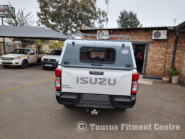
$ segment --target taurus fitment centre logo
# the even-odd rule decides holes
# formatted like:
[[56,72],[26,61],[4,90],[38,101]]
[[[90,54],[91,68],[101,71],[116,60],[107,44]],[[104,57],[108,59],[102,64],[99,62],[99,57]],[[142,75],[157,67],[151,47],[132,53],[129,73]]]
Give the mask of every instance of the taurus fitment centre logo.
[[173,124],[164,125],[157,123],[153,124],[141,125],[136,125],[124,123],[122,123],[119,125],[98,125],[94,123],[90,123],[87,127],[87,124],[83,121],[78,121],[76,124],[76,130],[79,132],[85,132],[87,129],[88,128],[93,131],[104,131],[108,130],[106,131],[124,130],[158,130],[162,131],[165,130],[163,131],[174,130],[180,130],[180,125],[171,125]]
[[78,132],[82,132],[86,131],[87,127],[87,124],[83,121],[78,121],[76,124],[76,129]]

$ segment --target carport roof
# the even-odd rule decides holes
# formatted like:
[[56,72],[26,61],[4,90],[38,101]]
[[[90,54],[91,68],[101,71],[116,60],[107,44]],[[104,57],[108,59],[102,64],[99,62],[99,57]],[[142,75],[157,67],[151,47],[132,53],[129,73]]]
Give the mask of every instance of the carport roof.
[[15,38],[23,38],[40,39],[57,40],[66,40],[67,38],[67,36],[63,34],[50,29],[48,29],[37,27],[29,27],[31,26],[24,27],[14,26],[0,25],[0,37]]

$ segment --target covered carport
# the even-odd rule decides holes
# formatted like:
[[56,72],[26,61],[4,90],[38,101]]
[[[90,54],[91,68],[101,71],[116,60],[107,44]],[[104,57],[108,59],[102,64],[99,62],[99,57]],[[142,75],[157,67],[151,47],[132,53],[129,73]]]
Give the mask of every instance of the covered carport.
[[[53,40],[66,40],[67,38],[67,36],[59,32],[57,32],[53,30],[44,28],[36,27],[26,26],[28,27],[16,26],[12,26],[0,25],[0,37],[11,38],[19,38],[36,39]],[[5,52],[5,42],[2,43],[4,43],[3,46],[4,54]]]

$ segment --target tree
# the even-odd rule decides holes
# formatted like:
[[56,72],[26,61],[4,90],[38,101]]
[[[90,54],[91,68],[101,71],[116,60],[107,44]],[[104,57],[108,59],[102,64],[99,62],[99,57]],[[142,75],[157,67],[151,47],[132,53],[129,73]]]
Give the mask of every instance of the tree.
[[[7,15],[9,16],[5,19],[4,23],[5,21],[5,25],[6,24],[14,26],[30,26],[34,24],[36,22],[33,20],[32,19],[33,16],[31,12],[30,12],[26,14],[25,14],[24,10],[26,9],[18,9],[17,13],[14,14],[11,10],[8,10],[8,11],[10,15]],[[34,43],[34,40],[32,39],[26,39],[14,38],[13,41],[21,41],[23,47],[27,46],[29,43],[30,45]],[[11,3],[9,3],[11,7],[12,7]]]
[[96,0],[38,0],[39,5],[40,9],[41,12],[37,12],[37,16],[39,17],[40,22],[48,28],[50,28],[56,31],[61,32],[64,34],[67,34],[67,32],[71,32],[71,33],[75,32],[79,32],[81,25],[85,24],[85,25],[89,26],[93,26],[95,25],[95,21],[99,23],[97,24],[101,24],[104,22],[108,21],[107,15],[105,11],[103,11],[99,8],[96,7]]
[[141,25],[140,22],[137,17],[137,14],[133,12],[132,11],[128,12],[125,10],[120,12],[120,16],[118,18],[117,22],[119,27],[122,28],[133,28],[142,27],[142,23]]
[[35,44],[39,54],[45,53],[46,52],[42,50],[43,46],[43,45],[45,42],[45,40],[34,40],[34,44]]

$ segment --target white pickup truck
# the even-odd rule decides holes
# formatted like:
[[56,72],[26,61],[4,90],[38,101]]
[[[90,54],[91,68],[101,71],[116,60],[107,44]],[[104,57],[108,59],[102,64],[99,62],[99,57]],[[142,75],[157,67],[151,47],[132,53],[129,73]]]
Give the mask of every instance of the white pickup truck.
[[120,108],[124,109],[133,107],[136,101],[136,94],[138,90],[138,84],[139,74],[136,69],[136,64],[133,51],[132,43],[129,41],[94,40],[79,40],[69,39],[65,41],[63,49],[58,65],[57,69],[55,71],[56,78],[55,81],[56,94],[56,98],[59,104],[68,105],[72,105],[76,107],[82,107],[86,108],[86,111],[91,111],[91,114],[98,114],[99,108],[103,108],[112,109]]
[[41,62],[43,69],[52,68],[57,68],[59,59],[60,59],[60,56],[62,52],[62,49],[54,49],[56,50],[52,50],[49,54],[46,55],[41,58]]
[[38,54],[38,51],[32,48],[19,48],[21,49],[16,49],[10,54],[2,55],[0,60],[0,64],[2,64],[4,68],[9,68],[11,66],[22,66],[20,67],[24,69],[26,68],[30,65],[28,64],[38,63],[44,54]]

